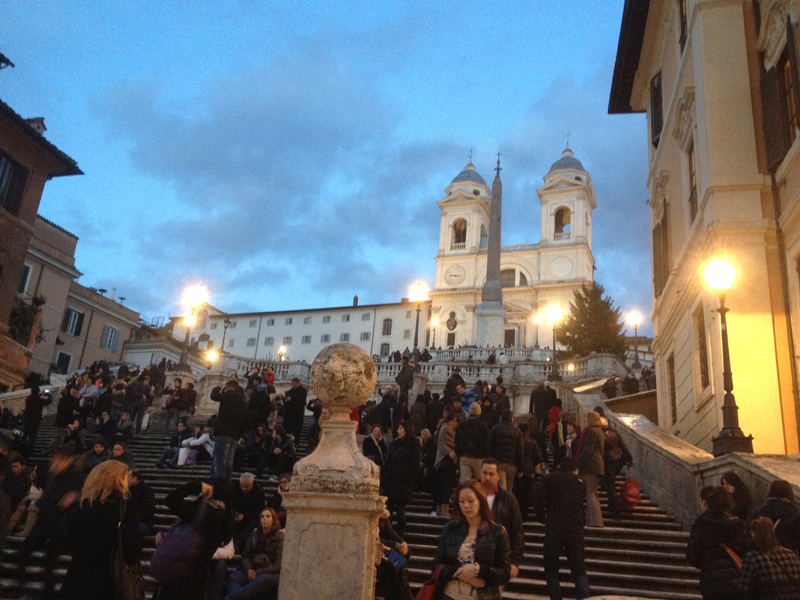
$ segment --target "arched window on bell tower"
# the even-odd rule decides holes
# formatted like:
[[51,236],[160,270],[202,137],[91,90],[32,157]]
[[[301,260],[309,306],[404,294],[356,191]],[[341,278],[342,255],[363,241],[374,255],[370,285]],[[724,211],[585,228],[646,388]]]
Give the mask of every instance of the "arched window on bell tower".
[[453,225],[453,234],[452,249],[459,249],[455,246],[461,245],[463,249],[466,245],[467,227],[467,223],[465,219],[461,218],[455,221]]
[[480,239],[479,248],[488,248],[488,234],[485,225],[482,224],[480,231]]
[[571,211],[567,207],[562,207],[556,210],[554,220],[554,240],[565,239],[569,239],[570,235]]

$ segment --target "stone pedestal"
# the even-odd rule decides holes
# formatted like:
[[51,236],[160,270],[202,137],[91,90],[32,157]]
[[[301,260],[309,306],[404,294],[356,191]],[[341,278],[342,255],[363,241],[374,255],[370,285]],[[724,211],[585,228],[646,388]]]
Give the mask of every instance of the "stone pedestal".
[[409,391],[409,405],[413,404],[418,394],[424,394],[427,388],[428,378],[424,373],[415,372],[412,387]]
[[379,468],[362,455],[356,442],[356,424],[349,420],[349,409],[361,403],[373,393],[377,375],[374,363],[364,350],[349,344],[334,344],[326,348],[318,355],[311,368],[311,381],[317,396],[331,408],[331,420],[324,422],[318,449],[295,465],[291,491],[284,495],[287,519],[282,563],[279,600],[373,600],[375,580],[375,561],[379,548],[377,535],[378,521],[385,505],[379,494]]
[[505,310],[501,302],[497,301],[484,301],[475,309],[474,313],[476,317],[476,346],[483,347],[489,346],[502,348],[504,344],[505,328]]

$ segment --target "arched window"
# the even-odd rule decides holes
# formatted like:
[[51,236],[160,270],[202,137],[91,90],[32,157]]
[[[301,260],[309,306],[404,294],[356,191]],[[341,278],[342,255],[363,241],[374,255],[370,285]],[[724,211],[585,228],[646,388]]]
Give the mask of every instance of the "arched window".
[[388,318],[387,318],[383,320],[382,329],[382,335],[386,336],[391,335],[392,331],[392,319]]
[[515,287],[515,279],[516,271],[513,269],[506,269],[500,271],[500,283],[503,288]]
[[389,356],[390,352],[390,345],[386,343],[380,345],[380,354],[381,358],[383,358]]
[[571,212],[568,208],[562,207],[557,210],[555,214],[555,227],[554,232],[556,235],[570,232]]
[[488,235],[486,231],[485,225],[481,225],[480,236],[480,241],[479,248],[488,248]]
[[521,272],[520,271],[519,280],[519,285],[520,287],[524,287],[528,286],[528,282],[526,276]]
[[453,227],[453,245],[462,244],[466,244],[467,228],[467,223],[465,219],[459,219],[454,222]]

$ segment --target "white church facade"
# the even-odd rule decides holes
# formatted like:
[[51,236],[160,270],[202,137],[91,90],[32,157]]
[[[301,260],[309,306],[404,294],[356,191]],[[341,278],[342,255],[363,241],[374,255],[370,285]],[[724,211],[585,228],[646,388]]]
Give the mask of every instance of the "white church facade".
[[[441,218],[436,278],[428,301],[416,303],[404,299],[398,303],[359,306],[356,299],[353,306],[235,314],[225,313],[208,305],[201,310],[190,338],[201,349],[224,349],[226,353],[250,360],[285,360],[310,362],[328,344],[346,342],[359,346],[372,355],[387,360],[390,353],[413,348],[419,306],[419,347],[450,348],[475,345],[477,324],[474,311],[481,301],[481,290],[486,278],[489,217],[491,209],[491,191],[470,162],[445,190],[446,196],[438,202]],[[544,318],[544,309],[555,302],[566,311],[576,289],[593,280],[594,260],[591,247],[592,211],[597,207],[591,177],[568,148],[544,178],[544,186],[537,191],[541,209],[541,237],[540,242],[500,248],[500,275],[505,313],[504,346],[530,348],[552,346],[552,327]],[[129,355],[128,360],[146,363],[150,357]],[[175,337],[183,340],[183,332],[176,323]],[[539,314],[542,322],[537,326],[534,319]]]

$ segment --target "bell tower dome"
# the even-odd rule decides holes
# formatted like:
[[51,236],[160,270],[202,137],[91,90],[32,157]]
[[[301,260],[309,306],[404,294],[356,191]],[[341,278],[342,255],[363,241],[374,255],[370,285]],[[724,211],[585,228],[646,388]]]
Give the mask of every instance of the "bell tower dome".
[[445,255],[475,253],[487,244],[489,216],[491,201],[491,193],[485,181],[470,162],[452,181],[445,191],[447,196],[438,202],[441,212],[439,255]]

